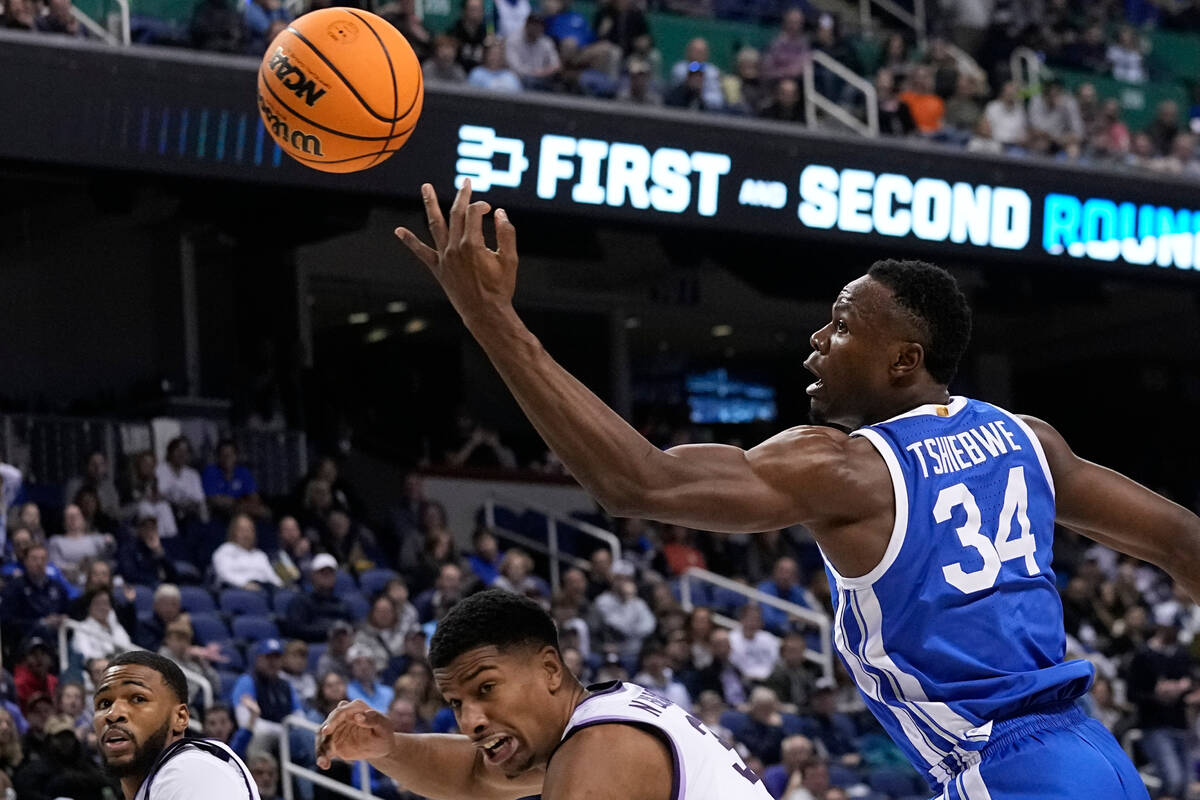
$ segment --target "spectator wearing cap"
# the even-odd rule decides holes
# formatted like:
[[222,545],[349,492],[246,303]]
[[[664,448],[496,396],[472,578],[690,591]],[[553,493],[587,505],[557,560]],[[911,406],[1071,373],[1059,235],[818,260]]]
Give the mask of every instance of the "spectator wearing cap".
[[49,560],[48,550],[45,545],[34,543],[29,547],[22,562],[22,574],[6,583],[0,598],[3,607],[2,622],[4,636],[12,641],[18,641],[36,630],[41,635],[50,635],[59,628],[69,609],[70,596],[61,584],[51,579],[47,571]]
[[257,547],[257,535],[253,519],[247,514],[240,513],[235,515],[229,523],[227,541],[218,547],[212,556],[212,566],[218,582],[223,586],[257,591],[265,588],[282,586],[282,581],[274,570],[266,553]]
[[641,671],[633,678],[633,682],[674,703],[690,713],[692,708],[691,697],[684,685],[677,680],[668,664],[666,650],[661,642],[651,639],[643,645],[641,653]]
[[338,564],[334,557],[326,553],[320,553],[312,559],[311,592],[302,592],[292,599],[287,606],[283,627],[286,635],[309,642],[318,642],[325,638],[332,622],[340,620],[349,623],[353,621],[353,613],[346,601],[334,592],[337,580]]
[[179,522],[191,519],[207,522],[209,518],[209,513],[203,486],[199,472],[191,466],[192,454],[190,443],[186,437],[180,435],[169,442],[166,449],[165,460],[156,467],[155,474],[160,495],[169,504]]
[[182,603],[181,592],[176,584],[164,583],[155,588],[153,597],[151,614],[147,617],[139,619],[135,640],[138,645],[149,650],[158,650],[164,639],[167,625],[179,618],[182,613]]
[[290,714],[301,709],[300,699],[291,684],[280,676],[283,648],[279,639],[268,639],[257,642],[251,649],[251,668],[237,679],[230,694],[237,711],[238,725],[251,731],[254,736],[247,750],[253,751],[262,748],[270,749],[283,732],[282,720]]
[[594,605],[602,625],[598,636],[609,650],[627,658],[635,657],[639,652],[646,637],[655,631],[657,623],[652,611],[643,599],[638,596],[634,575],[635,569],[631,563],[621,560],[613,565],[613,587],[599,596]]
[[[162,646],[159,650],[159,654],[169,658],[182,668],[201,675],[208,681],[215,697],[221,696],[221,683],[219,675],[213,667],[212,662],[224,661],[219,645],[215,642],[206,647],[198,647],[193,644],[194,631],[188,615],[183,614],[167,625]],[[201,685],[188,674],[189,698],[195,698],[201,694]]]
[[156,586],[162,583],[178,583],[179,577],[178,570],[173,560],[168,556],[160,536],[157,515],[140,515],[137,521],[134,537],[126,539],[118,551],[118,567],[120,573],[128,583],[150,586]]
[[[721,86],[721,70],[710,62],[710,52],[708,43],[704,38],[696,37],[689,41],[685,49],[685,58],[673,65],[671,73],[672,89],[667,93],[666,104],[702,110],[718,111],[724,108],[724,98]],[[670,102],[672,97],[678,100],[685,97],[690,100],[687,104]],[[688,90],[676,92],[681,86],[686,86]]]
[[32,636],[24,642],[21,659],[12,672],[18,701],[27,718],[32,699],[37,693],[53,697],[59,678],[51,672],[54,659],[54,652],[50,644],[40,636]]
[[663,102],[662,95],[655,86],[651,65],[646,59],[639,57],[631,57],[628,62],[627,67],[616,96],[618,101],[647,106],[661,106]]
[[520,35],[508,40],[506,44],[506,60],[508,65],[521,79],[523,85],[526,89],[546,91],[552,88],[562,69],[562,64],[553,41],[545,33],[545,18],[539,13],[530,13],[526,18]]
[[14,777],[14,786],[20,798],[82,798],[103,797],[106,791],[112,795],[120,793],[110,777],[105,775],[88,757],[75,732],[74,722],[68,715],[58,714],[49,717],[45,722],[39,757],[27,759]]
[[236,444],[231,440],[224,440],[218,446],[216,462],[207,466],[202,474],[202,483],[210,510],[226,519],[240,512],[260,519],[268,517],[270,512],[259,496],[257,482],[248,467],[238,463],[238,452]]
[[354,628],[350,623],[343,620],[337,620],[329,627],[327,649],[318,659],[317,672],[320,676],[332,672],[337,672],[345,680],[349,680],[351,673],[350,667],[347,657],[348,652],[354,641]]
[[862,761],[855,743],[856,729],[852,718],[847,714],[836,710],[837,684],[832,678],[822,678],[815,683],[808,714],[801,717],[800,731],[822,745],[830,757],[846,767],[857,767]]
[[376,657],[371,649],[360,644],[354,644],[346,655],[350,665],[352,679],[347,686],[347,695],[350,700],[361,700],[382,713],[386,713],[394,695],[393,689],[378,680],[378,675],[383,665]]
[[106,588],[97,588],[84,595],[84,604],[88,609],[88,615],[74,632],[71,647],[85,660],[102,657],[107,657],[135,648],[130,635],[121,625],[116,616],[111,592]]

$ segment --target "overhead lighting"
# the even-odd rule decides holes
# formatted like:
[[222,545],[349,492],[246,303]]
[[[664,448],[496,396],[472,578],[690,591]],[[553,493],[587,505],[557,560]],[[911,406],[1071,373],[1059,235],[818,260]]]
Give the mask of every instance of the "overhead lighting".
[[733,329],[731,325],[727,324],[717,324],[712,327],[711,332],[711,336],[718,338],[726,337],[732,335]]
[[428,322],[424,318],[414,317],[404,324],[404,332],[407,334],[415,334],[425,330],[428,326]]
[[386,311],[393,314],[405,312],[408,308],[408,304],[403,301],[392,301],[386,304]]
[[641,325],[641,321],[639,317],[635,316],[630,316],[625,319],[624,324],[625,329],[629,330],[638,329]]
[[348,317],[348,323],[352,325],[358,325],[365,324],[369,321],[370,317],[367,312],[353,312]]
[[368,332],[365,337],[365,342],[368,344],[372,344],[377,343],[386,339],[389,337],[391,332],[387,328],[381,327],[377,327]]

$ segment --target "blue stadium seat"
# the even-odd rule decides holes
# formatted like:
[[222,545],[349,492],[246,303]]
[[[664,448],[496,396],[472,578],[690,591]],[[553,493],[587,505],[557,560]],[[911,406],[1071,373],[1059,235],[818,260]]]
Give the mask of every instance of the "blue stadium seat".
[[719,719],[721,726],[728,730],[735,740],[740,738],[743,732],[747,727],[749,723],[749,719],[748,715],[742,712],[732,710],[723,712]]
[[209,590],[199,586],[180,586],[181,600],[183,610],[192,613],[214,613],[218,610]]
[[861,779],[857,771],[836,762],[832,762],[828,764],[829,772],[829,780],[831,785],[845,788],[861,783]]
[[339,569],[337,575],[334,591],[339,595],[343,595],[348,592],[356,592],[358,589],[358,585],[351,574],[346,569]]
[[221,683],[220,700],[227,703],[232,703],[231,695],[233,687],[241,673],[229,670],[222,669],[218,669],[217,673]]
[[320,658],[325,652],[328,646],[324,643],[310,643],[308,646],[308,659],[307,670],[315,675],[319,681],[320,677],[316,672]]
[[785,736],[789,736],[804,733],[804,727],[803,719],[798,715],[787,713],[781,713],[782,722],[781,726]]
[[240,616],[232,619],[232,628],[235,639],[248,642],[272,638],[279,638],[279,631],[274,621],[265,616]]
[[370,603],[366,597],[361,593],[356,591],[351,591],[343,594],[339,593],[350,607],[354,621],[358,622],[366,618],[370,609]]
[[154,588],[146,585],[135,584],[133,587],[136,593],[134,604],[139,616],[146,613],[152,613]]
[[369,598],[382,591],[390,580],[399,576],[394,570],[383,568],[376,568],[365,571],[359,575],[358,582],[363,594]]
[[222,619],[215,613],[190,613],[190,617],[194,632],[196,642],[201,645],[206,645],[212,642],[226,642],[232,638],[229,630]]
[[299,596],[300,592],[294,589],[278,589],[274,591],[273,600],[273,607],[276,614],[281,615],[286,615],[288,606],[295,597]]
[[436,713],[431,723],[431,731],[434,733],[458,733],[457,723],[452,710],[448,707],[442,707]]
[[220,593],[219,602],[221,611],[228,615],[252,615],[265,616],[270,613],[266,598],[263,593],[240,589],[225,589]]

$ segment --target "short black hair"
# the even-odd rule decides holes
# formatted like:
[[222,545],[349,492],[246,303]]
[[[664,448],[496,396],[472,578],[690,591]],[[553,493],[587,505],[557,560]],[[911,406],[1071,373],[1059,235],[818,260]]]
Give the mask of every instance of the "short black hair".
[[156,653],[144,650],[130,650],[119,654],[109,660],[108,668],[126,665],[135,665],[147,667],[158,672],[177,698],[178,702],[187,704],[189,695],[187,681],[179,666],[173,661]]
[[890,289],[896,302],[913,316],[924,337],[925,366],[930,375],[941,384],[949,384],[955,375],[970,338],[972,325],[972,314],[966,299],[953,276],[943,268],[924,261],[887,259],[875,262],[868,271],[868,275]]
[[491,645],[503,650],[513,647],[530,645],[538,647],[550,646],[559,651],[558,632],[549,614],[537,603],[523,596],[497,589],[489,589],[470,596],[457,603],[438,624],[431,641],[428,656],[430,664],[435,669],[445,668],[461,654],[478,647]]

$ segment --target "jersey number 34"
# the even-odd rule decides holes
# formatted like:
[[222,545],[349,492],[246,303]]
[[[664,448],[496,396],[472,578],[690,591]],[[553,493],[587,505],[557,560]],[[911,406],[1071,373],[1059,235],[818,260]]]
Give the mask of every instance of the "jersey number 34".
[[[1040,571],[1035,558],[1035,539],[1032,534],[1028,513],[1027,488],[1023,466],[1015,466],[1010,469],[997,525],[991,534],[982,530],[984,521],[975,497],[965,484],[958,483],[943,489],[939,492],[933,511],[934,520],[940,524],[950,521],[955,508],[962,507],[965,512],[965,522],[955,530],[962,545],[976,550],[982,559],[982,567],[969,572],[964,569],[962,563],[955,563],[941,567],[947,582],[965,594],[990,589],[995,585],[1003,563],[1015,559],[1023,559],[1028,576],[1036,576]],[[1017,536],[1013,536],[1014,518],[1018,529]]]

